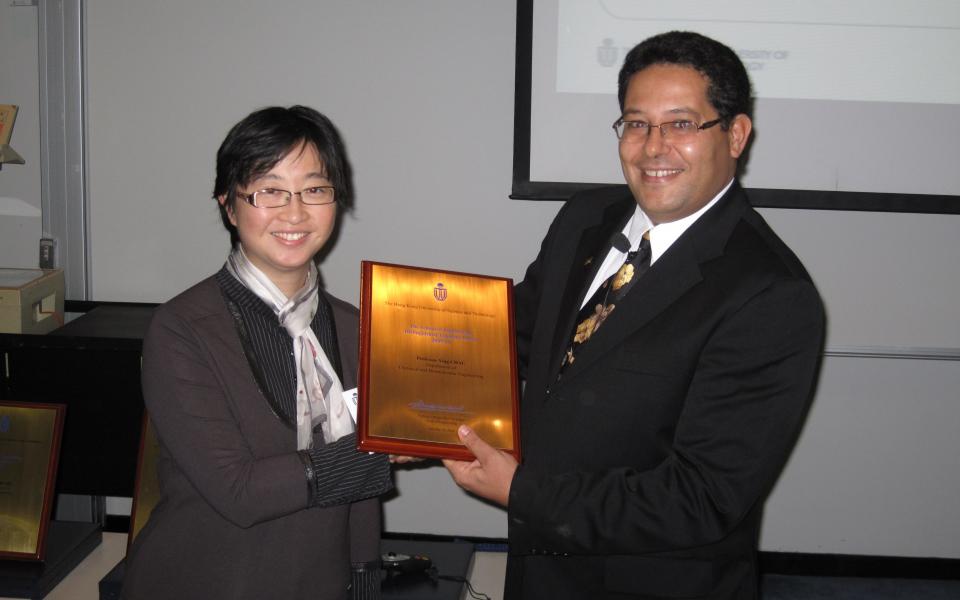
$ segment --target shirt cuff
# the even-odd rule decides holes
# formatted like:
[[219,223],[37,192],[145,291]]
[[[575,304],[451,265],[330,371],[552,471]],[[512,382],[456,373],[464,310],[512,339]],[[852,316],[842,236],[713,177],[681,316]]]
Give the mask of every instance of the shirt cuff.
[[298,452],[303,463],[308,493],[308,506],[316,506],[325,507],[350,503],[380,495],[393,488],[389,463],[385,455],[362,452],[356,449],[356,434],[351,434],[323,447]]

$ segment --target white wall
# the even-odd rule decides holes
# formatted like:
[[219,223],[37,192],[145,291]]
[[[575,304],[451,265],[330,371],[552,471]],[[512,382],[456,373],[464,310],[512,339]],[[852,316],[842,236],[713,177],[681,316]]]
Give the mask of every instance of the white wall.
[[957,467],[958,444],[960,369],[955,361],[874,359],[835,357],[826,359],[821,374],[818,393],[799,442],[766,507],[761,547],[767,550],[838,554],[960,558],[960,513],[956,509],[960,491],[960,471]]
[[[377,259],[519,277],[558,205],[510,202],[515,7],[509,2],[444,2],[425,0],[397,2],[229,1],[197,3],[183,0],[159,3],[92,0],[87,3],[89,174],[94,300],[163,301],[219,267],[229,245],[209,196],[213,185],[215,151],[229,127],[252,110],[270,104],[308,103],[330,116],[344,135],[355,171],[357,212],[344,220],[338,243],[322,268],[329,289],[348,300],[358,301],[360,259]],[[261,31],[270,31],[271,43],[262,42]]]
[[26,160],[24,165],[4,165],[0,173],[0,267],[38,268],[39,241],[41,236],[41,188],[39,108],[38,33],[37,8],[30,6],[12,6],[12,2],[0,1],[0,104],[14,104],[20,106],[10,145]]
[[[363,258],[520,277],[559,204],[508,201],[511,176],[515,3],[504,1],[436,0],[312,2],[87,0],[88,163],[94,300],[163,301],[220,266],[228,246],[210,197],[215,151],[228,127],[257,106],[305,102],[327,113],[343,131],[354,166],[358,195],[356,214],[344,220],[339,240],[322,268],[329,289],[347,300],[357,301],[359,262]],[[955,433],[960,414],[957,361],[827,357],[817,397],[798,447],[767,506],[762,547],[771,550],[960,558],[960,523],[954,505],[960,494],[960,471],[952,465],[959,449]],[[806,263],[826,299],[833,347],[960,346],[956,274],[960,245],[955,234],[960,216],[769,210],[762,211]],[[454,487],[441,467],[398,471],[399,496],[385,505],[388,530],[499,537],[507,535],[503,512],[471,499]]]
[[960,356],[960,285],[957,274],[960,263],[960,215],[891,213],[782,209],[760,209],[763,216],[801,258],[826,301],[828,317],[828,348],[860,347],[880,351],[887,349],[950,349],[954,356]]

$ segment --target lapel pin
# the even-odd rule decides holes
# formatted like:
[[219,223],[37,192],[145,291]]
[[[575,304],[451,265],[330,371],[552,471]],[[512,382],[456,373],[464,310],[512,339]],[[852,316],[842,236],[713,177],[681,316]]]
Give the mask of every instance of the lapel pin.
[[584,261],[583,265],[584,267],[588,266],[592,263],[593,259],[593,257],[589,257]]

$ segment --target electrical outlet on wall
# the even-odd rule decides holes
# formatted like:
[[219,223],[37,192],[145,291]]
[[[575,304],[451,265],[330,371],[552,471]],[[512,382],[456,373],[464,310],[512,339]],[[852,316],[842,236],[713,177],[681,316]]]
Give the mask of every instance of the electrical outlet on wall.
[[40,240],[39,251],[39,267],[42,269],[52,269],[56,268],[56,240],[49,238],[43,238]]

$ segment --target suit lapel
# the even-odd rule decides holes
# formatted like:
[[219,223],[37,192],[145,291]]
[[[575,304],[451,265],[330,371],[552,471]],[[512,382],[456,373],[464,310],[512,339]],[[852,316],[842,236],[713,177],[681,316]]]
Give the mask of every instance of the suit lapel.
[[210,355],[216,364],[219,372],[230,375],[230,385],[237,384],[236,397],[244,397],[252,390],[256,392],[255,398],[263,398],[275,416],[289,428],[293,429],[295,424],[292,418],[285,416],[280,404],[270,391],[262,366],[256,361],[254,352],[250,344],[249,335],[236,303],[231,300],[217,287],[218,303],[223,305],[203,319],[194,320],[194,325],[207,346]]
[[575,362],[564,371],[563,379],[568,380],[619,346],[623,341],[652,320],[702,280],[701,264],[720,256],[734,227],[739,220],[746,205],[745,195],[735,182],[726,195],[713,207],[692,225],[647,272],[617,306],[587,343],[580,347]]
[[572,261],[566,286],[561,297],[560,315],[551,347],[551,380],[555,379],[560,368],[562,357],[570,343],[575,321],[585,294],[612,246],[612,238],[616,233],[621,231],[636,209],[633,201],[626,203],[616,203],[607,207],[599,224],[585,228],[582,232]]

